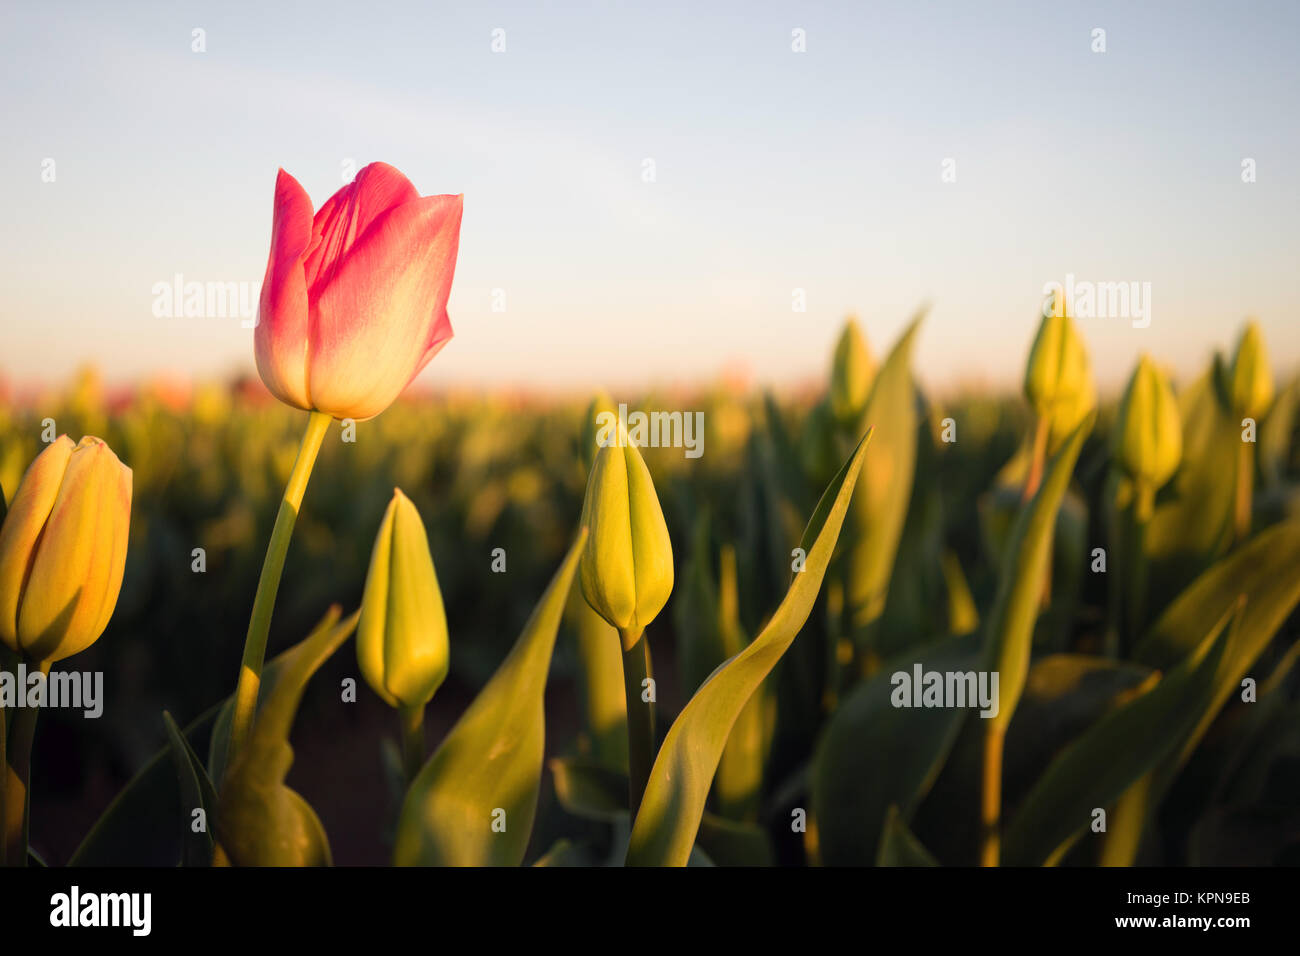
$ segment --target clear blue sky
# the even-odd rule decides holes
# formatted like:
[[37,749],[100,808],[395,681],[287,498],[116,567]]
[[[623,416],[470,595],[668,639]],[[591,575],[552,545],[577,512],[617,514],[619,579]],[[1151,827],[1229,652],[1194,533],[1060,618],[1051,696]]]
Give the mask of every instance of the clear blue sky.
[[[1072,272],[1079,280],[1151,282],[1152,325],[1138,330],[1122,317],[1080,320],[1103,387],[1114,387],[1143,349],[1185,374],[1232,338],[1245,315],[1258,315],[1280,371],[1300,360],[1300,5],[1293,3],[390,3],[319,3],[6,3],[0,17],[0,170],[5,224],[0,237],[0,374],[18,382],[61,378],[89,359],[118,382],[160,370],[202,377],[251,367],[251,333],[234,318],[155,318],[151,308],[158,281],[260,282],[266,262],[276,168],[292,171],[319,206],[340,183],[345,162],[390,161],[424,193],[465,193],[460,263],[449,309],[457,335],[425,373],[423,383],[569,385],[690,382],[742,364],[759,380],[786,384],[822,373],[843,315],[858,312],[874,349],[883,352],[917,303],[934,305],[916,357],[924,382],[1014,382],[1029,347],[1043,284]],[[1256,159],[1257,183],[1241,183],[1242,158]],[[791,312],[793,288],[806,289],[807,313]],[[944,158],[956,160],[956,183],[939,181]],[[806,53],[791,52],[793,29],[806,30]],[[1095,27],[1106,29],[1106,53],[1091,52]],[[191,52],[193,29],[206,31],[206,53]],[[493,288],[506,291],[506,312],[491,311]],[[657,182],[642,182],[643,159],[655,160]],[[492,53],[493,29],[505,30],[506,52]],[[55,159],[56,181],[41,182],[44,159]]]

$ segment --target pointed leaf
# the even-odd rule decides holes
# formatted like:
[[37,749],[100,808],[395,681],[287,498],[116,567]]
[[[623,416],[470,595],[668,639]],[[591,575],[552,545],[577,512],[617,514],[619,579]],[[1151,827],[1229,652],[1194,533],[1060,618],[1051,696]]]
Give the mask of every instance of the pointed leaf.
[[1050,464],[1039,488],[1032,499],[1020,512],[1004,555],[998,593],[989,618],[988,670],[998,673],[1000,705],[997,715],[987,719],[991,728],[1005,728],[1009,723],[1028,675],[1033,633],[1040,609],[1056,517],[1084,440],[1091,428],[1093,418],[1091,414],[1068,438]]
[[893,348],[875,378],[861,421],[878,433],[873,437],[849,513],[846,537],[846,611],[856,640],[860,645],[869,639],[868,630],[884,612],[892,572],[911,498],[917,450],[918,413],[911,369],[912,348],[924,313],[914,317]]
[[[400,814],[393,860],[399,865],[521,865],[530,839],[540,783],[544,745],[544,696],[556,634],[587,534],[583,527],[513,649],[413,781]],[[504,823],[504,831],[493,830],[496,822]]]
[[[175,768],[180,788],[183,843],[182,866],[207,866],[211,864],[214,844],[208,823],[213,817],[216,806],[215,791],[204,769],[170,714],[163,710],[163,720],[173,764]],[[201,831],[195,833],[193,825],[193,812],[202,810],[205,826]]]
[[1003,858],[1008,865],[1039,865],[1056,859],[1090,823],[1094,809],[1109,807],[1130,787],[1180,745],[1197,721],[1213,691],[1213,679],[1240,615],[1240,603],[1211,628],[1194,652],[1149,691],[1112,710],[1058,755],[1035,785],[1005,832]]
[[937,861],[908,828],[897,806],[891,805],[885,818],[879,852],[875,865],[886,867],[934,867],[939,865]]
[[787,594],[764,630],[740,653],[718,668],[687,704],[669,730],[656,760],[634,825],[627,860],[632,865],[686,865],[693,847],[708,793],[726,742],[741,710],[796,637],[810,614],[835,546],[868,447],[869,431],[823,496],[812,516],[801,545],[807,555],[803,571],[796,574]]

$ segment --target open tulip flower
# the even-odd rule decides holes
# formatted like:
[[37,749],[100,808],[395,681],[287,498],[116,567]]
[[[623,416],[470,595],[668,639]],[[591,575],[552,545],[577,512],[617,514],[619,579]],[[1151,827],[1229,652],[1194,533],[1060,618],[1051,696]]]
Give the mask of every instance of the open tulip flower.
[[401,172],[385,163],[371,163],[313,214],[312,202],[300,184],[282,168],[277,178],[271,249],[262,289],[255,345],[257,366],[264,383],[280,400],[302,409],[323,411],[336,418],[369,419],[387,408],[453,335],[446,309],[457,257],[463,197],[458,195],[421,196]]

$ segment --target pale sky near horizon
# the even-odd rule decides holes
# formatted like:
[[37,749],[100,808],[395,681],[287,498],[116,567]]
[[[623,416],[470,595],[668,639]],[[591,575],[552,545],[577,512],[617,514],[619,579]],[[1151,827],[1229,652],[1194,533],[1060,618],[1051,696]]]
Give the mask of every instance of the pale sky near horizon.
[[[420,378],[423,384],[536,387],[693,383],[737,367],[778,386],[823,374],[844,315],[858,313],[875,353],[883,353],[918,304],[932,303],[915,355],[919,377],[928,384],[1018,381],[1047,281],[1150,283],[1150,327],[1120,317],[1079,318],[1102,388],[1116,388],[1143,350],[1183,375],[1198,371],[1214,347],[1230,347],[1245,316],[1258,317],[1279,372],[1300,365],[1300,3],[384,3],[0,3],[0,164],[5,223],[0,239],[0,377],[19,384],[60,380],[88,361],[119,383],[157,373],[204,378],[252,368],[252,334],[235,315],[158,318],[152,308],[158,282],[260,283],[267,255],[276,168],[293,172],[319,206],[343,181],[343,170],[381,159],[404,171],[422,193],[465,193],[460,259],[449,311],[457,335]],[[807,312],[792,311],[794,289],[806,290]],[[1256,182],[1242,182],[1242,160],[1254,159]],[[805,31],[807,52],[792,51],[793,30]],[[1095,28],[1105,29],[1105,52],[1093,52]],[[206,52],[192,52],[194,29],[202,29]],[[504,30],[505,52],[492,52],[495,29]],[[955,182],[942,182],[945,159],[954,160]],[[504,291],[505,312],[493,311],[494,290]]]

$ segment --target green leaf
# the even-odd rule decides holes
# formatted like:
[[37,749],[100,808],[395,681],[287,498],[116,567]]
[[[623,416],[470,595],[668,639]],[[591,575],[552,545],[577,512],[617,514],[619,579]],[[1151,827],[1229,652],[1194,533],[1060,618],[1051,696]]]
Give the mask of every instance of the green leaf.
[[1166,609],[1135,649],[1134,659],[1153,667],[1168,669],[1187,657],[1197,646],[1195,634],[1205,621],[1221,618],[1243,594],[1247,601],[1240,621],[1214,675],[1214,696],[1179,758],[1184,761],[1220,710],[1300,600],[1300,520],[1292,520],[1264,531],[1205,572]]
[[884,611],[892,573],[911,498],[917,450],[918,413],[910,362],[916,335],[924,313],[914,317],[893,348],[875,378],[861,421],[875,431],[849,513],[845,563],[846,611],[855,641],[863,648],[870,642],[870,629]]
[[[217,805],[215,790],[197,756],[169,713],[163,710],[163,721],[180,789],[183,843],[182,866],[210,866],[215,845],[207,822],[212,819]],[[192,816],[195,810],[202,810],[204,826],[200,832],[194,832]]]
[[339,623],[339,609],[334,607],[307,638],[288,652],[279,680],[263,700],[246,743],[230,765],[220,786],[217,834],[220,847],[234,866],[327,866],[332,864],[328,841],[321,822],[306,800],[283,783],[294,759],[288,736],[308,681],[321,665],[346,641],[356,627],[359,611]]
[[935,867],[939,865],[935,859],[908,828],[903,816],[896,805],[890,805],[884,823],[879,853],[875,864],[884,867]]
[[1090,415],[1065,441],[1047,469],[1041,485],[1030,502],[1020,512],[1003,558],[998,594],[989,617],[988,669],[999,674],[999,710],[996,716],[987,719],[989,730],[1004,729],[1009,723],[1023,689],[1028,673],[1034,627],[1038,617],[1057,515],[1085,437],[1091,429],[1094,416]]
[[[397,865],[521,865],[530,839],[540,783],[545,738],[543,701],[558,626],[587,534],[583,527],[509,655],[413,781],[400,813],[394,856]],[[504,811],[504,832],[494,831],[493,824],[501,819],[497,811]]]
[[1003,861],[1009,865],[1038,865],[1056,860],[1091,821],[1093,809],[1109,807],[1129,788],[1181,744],[1203,711],[1213,690],[1213,677],[1240,617],[1240,602],[1213,626],[1190,655],[1150,690],[1108,713],[1057,756],[1039,779],[1004,833]]
[[670,728],[657,757],[632,832],[627,861],[633,865],[686,865],[695,840],[708,793],[729,735],[742,709],[794,640],[810,614],[830,560],[863,463],[870,436],[869,431],[828,488],[814,512],[800,545],[807,557],[802,572],[797,572],[786,596],[763,631],[744,650],[718,668],[689,701]]
[[967,714],[958,708],[898,708],[891,703],[892,674],[901,670],[911,674],[913,665],[920,662],[923,671],[968,672],[979,666],[982,651],[974,634],[947,638],[893,659],[849,694],[832,717],[814,754],[811,778],[812,813],[817,825],[822,862],[831,866],[870,866],[877,858],[882,826],[890,806],[897,806],[908,820],[935,780]]
[[[172,816],[176,811],[176,777],[170,757],[171,749],[169,744],[156,752],[117,795],[85,836],[69,860],[67,865],[90,867],[136,865],[163,865],[166,860],[176,860],[183,849],[175,831],[158,825],[158,821]],[[215,704],[185,727],[183,733],[187,740],[199,739],[209,730],[222,704]]]
[[[627,802],[628,776],[579,758],[555,758],[548,762],[559,803],[568,812],[583,819],[626,826],[628,815]],[[752,824],[729,820],[706,811],[702,816],[696,844],[718,866],[767,866],[772,864],[773,852],[769,838],[762,829]]]

